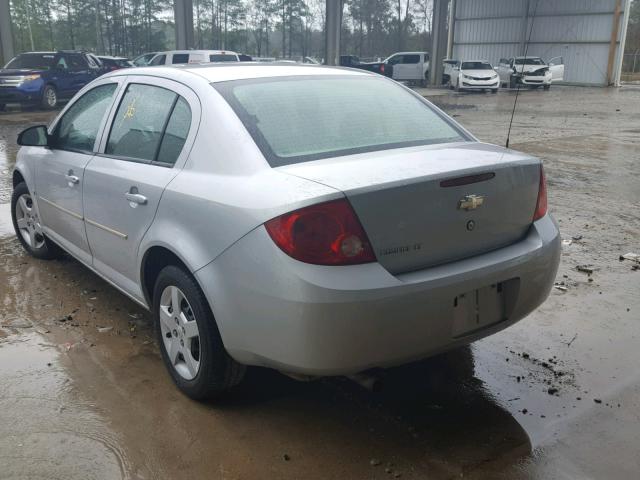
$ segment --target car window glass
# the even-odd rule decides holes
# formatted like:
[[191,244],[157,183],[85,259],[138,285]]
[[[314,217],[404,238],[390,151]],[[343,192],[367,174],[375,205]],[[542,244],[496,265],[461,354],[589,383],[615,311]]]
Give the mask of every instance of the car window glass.
[[114,118],[105,153],[111,155],[135,159],[152,161],[155,157],[167,119],[172,108],[177,95],[169,90],[151,85],[131,84],[122,99]]
[[99,86],[87,92],[75,102],[63,116],[56,126],[53,136],[53,147],[59,149],[92,152],[100,125],[100,124],[111,102],[113,94],[116,89],[117,84],[112,83]]
[[94,59],[91,55],[87,55],[86,57],[88,62],[90,66],[94,67],[98,67],[98,65]]
[[397,55],[390,58],[387,63],[391,65],[396,65],[394,64],[402,63],[403,56],[401,55]]
[[402,63],[407,64],[415,64],[419,63],[420,59],[420,55],[414,54],[410,54],[412,55],[404,55],[404,58]]
[[235,56],[237,55],[227,54],[212,54],[210,55],[209,56],[209,61],[212,62],[235,62],[239,59]]
[[149,64],[150,65],[154,66],[157,65],[163,65],[165,64],[166,56],[165,54],[161,54],[163,55],[159,55],[155,56]]
[[190,128],[191,120],[191,110],[186,100],[179,96],[166,128],[159,150],[156,161],[173,165],[179,156],[185,143]]
[[86,64],[85,62],[80,55],[71,55],[68,59],[68,65],[70,69],[74,70],[78,70],[86,68]]
[[67,61],[65,57],[60,57],[57,62],[56,65],[57,68],[63,69],[67,69],[68,67]]
[[189,53],[181,54],[174,53],[172,57],[172,64],[181,64],[188,63],[189,61]]
[[321,79],[297,77],[241,80],[212,84],[229,103],[245,126],[272,167],[335,156],[419,145],[424,145],[464,140],[458,131],[427,104],[394,83],[380,77],[357,76],[356,78],[335,76],[338,78]]

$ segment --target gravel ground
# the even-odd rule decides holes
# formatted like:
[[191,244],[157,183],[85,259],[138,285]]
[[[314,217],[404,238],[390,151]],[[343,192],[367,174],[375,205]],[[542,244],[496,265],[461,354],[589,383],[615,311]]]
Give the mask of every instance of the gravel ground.
[[[0,462],[3,478],[195,478],[248,479],[252,478],[359,479],[406,478],[558,478],[635,478],[640,467],[640,375],[635,367],[640,361],[640,273],[619,255],[640,250],[640,139],[640,89],[591,89],[554,86],[550,91],[522,91],[511,135],[511,147],[542,157],[547,172],[550,209],[560,224],[565,243],[556,287],[545,304],[517,325],[466,348],[413,365],[385,372],[382,391],[374,395],[342,377],[301,384],[271,371],[252,369],[245,384],[221,405],[195,404],[178,393],[166,375],[149,325],[149,315],[72,259],[41,263],[24,255],[16,240],[6,236],[7,207],[0,204],[0,297]],[[483,141],[504,144],[515,93],[503,90],[497,95],[420,90]],[[16,135],[25,126],[48,122],[50,112],[0,113],[0,203],[8,202]]]

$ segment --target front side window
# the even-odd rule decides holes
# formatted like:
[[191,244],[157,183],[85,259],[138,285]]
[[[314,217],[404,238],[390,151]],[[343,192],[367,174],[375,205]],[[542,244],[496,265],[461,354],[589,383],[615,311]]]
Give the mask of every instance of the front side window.
[[103,118],[111,103],[117,84],[111,83],[96,87],[82,95],[67,111],[56,125],[52,138],[52,146],[57,149],[87,152],[93,152],[96,139]]
[[468,140],[462,133],[426,103],[402,87],[384,77],[354,76],[309,76],[240,80],[213,84],[235,111],[272,167],[343,155],[420,145]]
[[390,57],[387,61],[387,63],[390,65],[395,65],[401,63],[403,63],[403,56],[401,55],[397,55]]
[[156,156],[168,118],[178,96],[173,92],[161,87],[139,84],[130,84],[121,101],[113,121],[105,153],[110,155],[145,161],[153,161]]
[[164,65],[166,60],[166,54],[160,54],[162,55],[157,55],[150,61],[149,65],[153,66],[160,65]]

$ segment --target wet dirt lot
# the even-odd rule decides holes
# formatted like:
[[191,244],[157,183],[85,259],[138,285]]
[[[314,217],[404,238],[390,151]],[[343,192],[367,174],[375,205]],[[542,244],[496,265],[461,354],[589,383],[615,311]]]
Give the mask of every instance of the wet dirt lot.
[[[557,284],[547,302],[529,317],[505,331],[460,350],[383,374],[383,391],[374,394],[341,377],[301,384],[268,370],[254,369],[236,392],[220,404],[198,404],[182,396],[171,383],[154,342],[148,314],[70,258],[45,263],[25,256],[17,241],[6,234],[11,169],[15,158],[15,137],[23,127],[48,121],[50,113],[34,112],[0,114],[0,238],[0,319],[0,478],[131,479],[219,478],[224,479],[286,478],[324,479],[556,478],[637,478],[640,459],[640,273],[618,255],[640,251],[640,89],[553,88],[549,91],[522,92],[511,137],[511,147],[543,157],[547,174],[550,208],[560,224],[565,242]],[[482,140],[503,144],[514,97],[511,91],[490,95],[423,92]],[[592,275],[575,269],[588,264]]]

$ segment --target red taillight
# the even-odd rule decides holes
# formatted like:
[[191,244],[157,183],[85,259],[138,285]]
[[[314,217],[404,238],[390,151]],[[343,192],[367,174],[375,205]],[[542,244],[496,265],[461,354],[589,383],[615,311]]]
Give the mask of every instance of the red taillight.
[[380,67],[380,73],[383,74],[384,74],[385,70],[385,68],[384,64],[381,64]]
[[272,219],[265,223],[266,230],[278,247],[293,258],[306,263],[325,265],[348,265],[375,262],[375,256],[367,237],[354,211],[346,199],[341,199],[303,208]]
[[540,168],[540,172],[539,189],[535,212],[534,211],[533,221],[538,220],[546,215],[547,211],[547,196],[546,179],[543,166],[541,164]]

